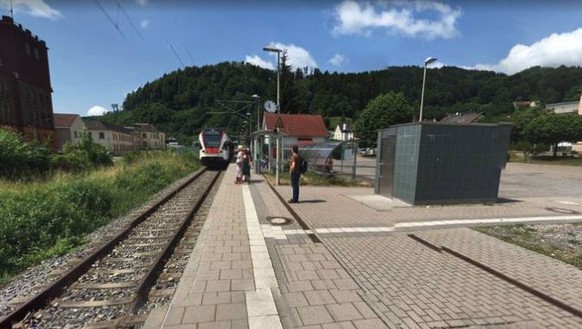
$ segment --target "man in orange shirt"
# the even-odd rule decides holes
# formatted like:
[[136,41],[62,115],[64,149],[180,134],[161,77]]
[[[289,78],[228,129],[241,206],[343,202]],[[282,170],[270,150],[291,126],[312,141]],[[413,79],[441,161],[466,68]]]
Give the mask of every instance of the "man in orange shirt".
[[290,166],[289,164],[291,181],[292,191],[292,198],[287,202],[292,203],[299,203],[299,190],[300,168],[300,157],[298,153],[298,146],[293,144],[292,151],[292,155],[290,159]]

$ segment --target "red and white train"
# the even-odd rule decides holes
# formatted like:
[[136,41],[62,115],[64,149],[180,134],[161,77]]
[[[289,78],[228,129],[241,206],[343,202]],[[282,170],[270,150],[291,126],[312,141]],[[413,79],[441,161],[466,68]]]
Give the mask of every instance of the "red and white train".
[[202,164],[209,167],[226,167],[232,158],[234,150],[233,148],[233,144],[229,137],[223,129],[219,128],[205,128],[199,135],[200,150],[199,157]]

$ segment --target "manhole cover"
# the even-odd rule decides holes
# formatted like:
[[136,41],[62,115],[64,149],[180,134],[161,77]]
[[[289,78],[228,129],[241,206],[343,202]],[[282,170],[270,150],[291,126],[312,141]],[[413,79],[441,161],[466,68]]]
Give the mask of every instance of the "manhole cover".
[[274,225],[286,225],[292,223],[293,221],[292,219],[283,217],[269,217],[268,219],[271,224]]
[[551,207],[544,208],[550,211],[565,214],[578,214],[579,212],[572,210],[563,208]]

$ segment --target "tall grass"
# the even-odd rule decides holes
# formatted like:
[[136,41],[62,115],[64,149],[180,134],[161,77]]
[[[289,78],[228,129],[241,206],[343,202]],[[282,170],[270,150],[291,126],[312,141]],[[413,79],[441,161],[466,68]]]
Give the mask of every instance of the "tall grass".
[[198,163],[190,157],[178,156],[170,152],[153,152],[141,155],[134,155],[131,161],[123,161],[112,167],[102,169],[86,174],[61,174],[48,181],[30,183],[20,182],[0,182],[0,277],[6,278],[44,259],[67,252],[82,243],[86,235],[146,201],[153,195],[175,180],[198,168]]

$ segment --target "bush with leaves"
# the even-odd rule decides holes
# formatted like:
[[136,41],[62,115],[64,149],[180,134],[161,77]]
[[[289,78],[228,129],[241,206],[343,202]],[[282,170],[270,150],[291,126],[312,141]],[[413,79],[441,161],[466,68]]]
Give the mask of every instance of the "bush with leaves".
[[36,175],[42,176],[48,172],[50,168],[50,149],[33,142],[27,142],[20,134],[13,130],[8,128],[0,128],[0,178],[17,180],[18,179],[26,179]]

